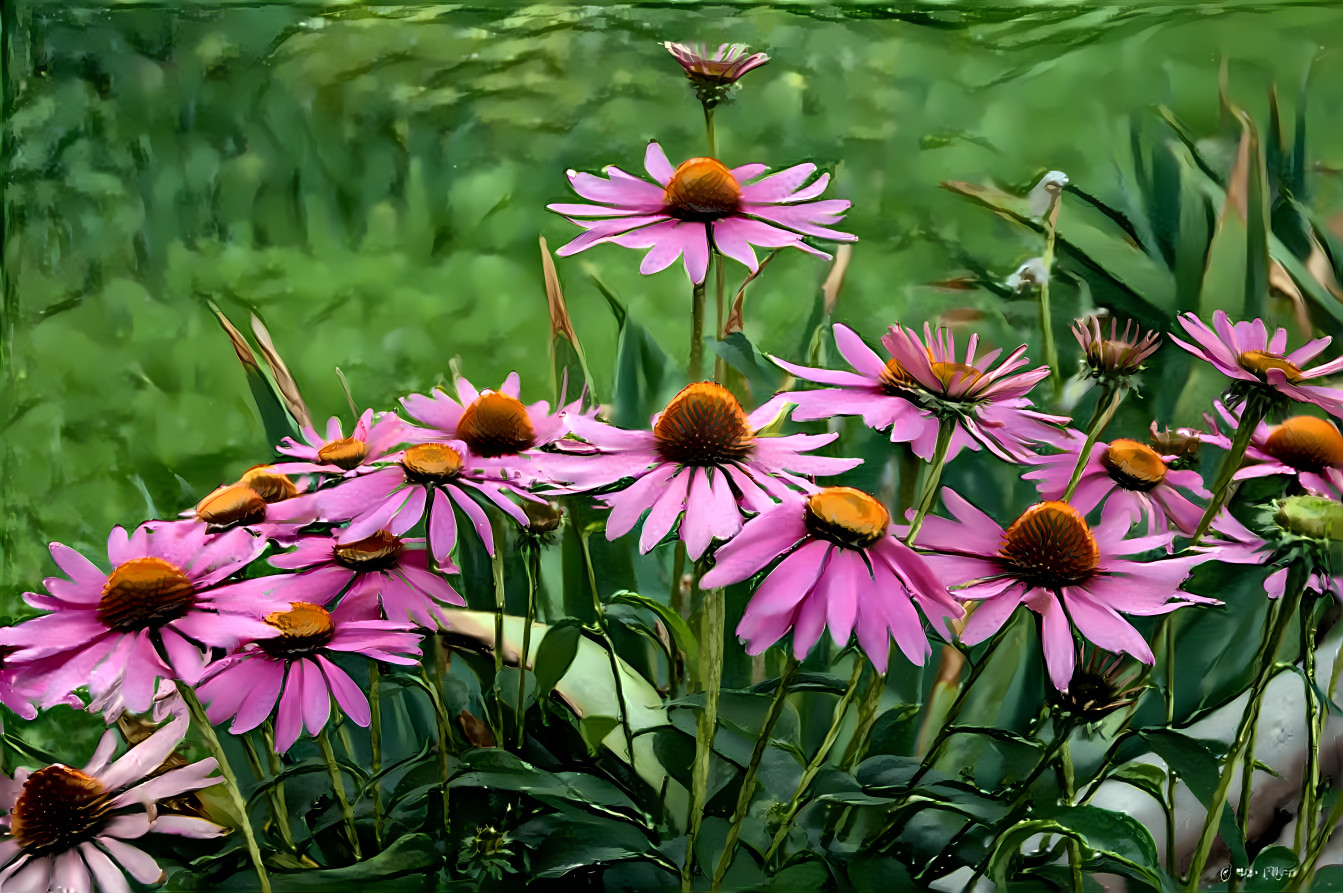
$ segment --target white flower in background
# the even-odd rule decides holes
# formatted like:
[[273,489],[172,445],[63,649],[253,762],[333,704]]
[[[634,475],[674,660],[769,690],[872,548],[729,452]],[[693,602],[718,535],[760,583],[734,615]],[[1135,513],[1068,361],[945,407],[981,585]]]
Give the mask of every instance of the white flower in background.
[[1069,179],[1066,174],[1060,171],[1051,171],[1045,174],[1042,178],[1030,192],[1029,197],[1031,215],[1036,218],[1043,217],[1050,211],[1057,201],[1063,187],[1069,183]]
[[1047,283],[1050,278],[1049,271],[1046,267],[1042,258],[1036,257],[1025,262],[1005,280],[1005,285],[1016,293],[1020,294],[1025,291],[1035,289]]

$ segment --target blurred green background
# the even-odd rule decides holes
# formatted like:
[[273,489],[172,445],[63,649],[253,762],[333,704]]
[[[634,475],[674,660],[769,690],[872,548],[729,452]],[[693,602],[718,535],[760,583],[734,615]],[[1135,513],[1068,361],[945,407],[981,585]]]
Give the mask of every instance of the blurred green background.
[[[578,232],[543,206],[572,198],[563,172],[615,165],[640,174],[644,144],[657,138],[674,161],[706,151],[700,107],[661,40],[741,41],[774,57],[718,115],[719,154],[732,166],[756,160],[777,168],[809,159],[835,175],[830,193],[854,200],[844,227],[860,237],[835,317],[873,338],[893,320],[914,324],[970,307],[976,328],[1001,346],[1038,340],[1034,305],[981,288],[955,290],[930,284],[965,277],[999,282],[1040,249],[1038,236],[938,186],[953,178],[1024,192],[1044,170],[1062,169],[1082,191],[1122,208],[1132,189],[1132,146],[1172,143],[1155,110],[1166,105],[1196,139],[1226,132],[1218,76],[1224,62],[1228,98],[1263,123],[1274,84],[1283,118],[1306,128],[1311,206],[1338,238],[1343,227],[1343,12],[1331,4],[980,8],[977,4],[877,6],[452,6],[71,4],[10,1],[3,5],[4,83],[3,554],[0,558],[0,616],[21,611],[18,595],[52,572],[45,544],[61,540],[97,558],[109,527],[179,510],[271,453],[243,374],[206,301],[214,301],[244,329],[250,310],[262,316],[316,415],[349,414],[334,368],[343,369],[358,403],[383,408],[446,377],[453,357],[476,384],[491,387],[516,368],[527,399],[550,399],[549,332],[537,237],[557,248]],[[672,357],[685,357],[690,289],[680,266],[642,278],[636,252],[604,246],[556,263],[601,399],[609,399],[617,325],[585,266],[589,264]],[[748,295],[745,334],[763,350],[792,358],[828,266],[798,251],[778,257]],[[1075,361],[1065,321],[1097,298],[1084,288],[1058,288],[1056,328],[1067,367]],[[729,268],[730,293],[745,270]]]

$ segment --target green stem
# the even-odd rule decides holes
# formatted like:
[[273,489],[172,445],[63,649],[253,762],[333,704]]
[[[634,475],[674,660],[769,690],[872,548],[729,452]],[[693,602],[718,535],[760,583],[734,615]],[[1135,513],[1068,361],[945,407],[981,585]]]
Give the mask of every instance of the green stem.
[[[1058,752],[1064,779],[1063,791],[1066,805],[1070,807],[1075,803],[1075,775],[1069,742],[1066,739]],[[1080,848],[1077,839],[1068,836],[1065,840],[1073,893],[1083,893],[1084,888],[1083,884],[1082,863]]]
[[1192,893],[1198,889],[1199,881],[1214,842],[1237,763],[1246,752],[1257,725],[1258,708],[1271,677],[1275,656],[1302,596],[1306,574],[1296,565],[1292,565],[1287,606],[1273,605],[1279,610],[1275,619],[1272,608],[1254,662],[1256,673],[1250,692],[1249,702],[1243,714],[1231,749],[1228,754],[1206,815],[1201,834],[1190,865],[1186,889]]
[[271,893],[270,881],[254,833],[248,813],[247,802],[239,786],[236,776],[227,759],[226,755],[202,704],[191,687],[182,681],[177,681],[177,688],[192,715],[193,722],[204,738],[211,753],[217,761],[226,791],[238,816],[250,858],[258,877],[261,893]]
[[628,715],[628,709],[614,641],[605,614],[595,574],[595,568],[591,557],[588,534],[584,533],[580,537],[585,565],[593,601],[593,605],[597,623],[605,642],[617,700],[619,704],[619,718],[624,734],[631,770],[635,765],[635,754],[633,742],[633,734]]
[[504,665],[503,634],[506,595],[504,570],[505,548],[507,533],[499,517],[491,513],[492,534],[494,542],[494,553],[491,557],[491,567],[495,598],[495,618],[494,661],[496,693],[495,700],[496,714],[494,736],[496,741],[501,742],[505,741],[502,698],[497,695]]
[[907,789],[912,790],[932,767],[942,746],[955,730],[954,725],[976,681],[984,671],[1002,638],[996,636],[991,642],[978,662],[973,665],[969,676],[962,686],[947,713],[944,722],[931,743],[919,767],[909,781]]
[[[704,685],[705,697],[704,707],[698,718],[695,759],[692,776],[692,801],[688,823],[686,852],[681,874],[682,893],[691,893],[696,865],[696,846],[708,797],[708,787],[713,745],[717,726],[723,664],[725,613],[725,600],[722,588],[704,591],[701,618],[700,675]],[[700,572],[697,567],[695,576],[697,584]]]
[[703,380],[703,337],[705,306],[705,294],[706,290],[705,281],[692,285],[692,314],[691,319],[692,329],[688,363],[688,378],[691,383]]
[[1097,409],[1088,427],[1085,441],[1079,455],[1067,488],[1062,498],[1064,502],[1070,501],[1075,492],[1095,444],[1125,398],[1127,391],[1127,387],[1106,383],[1097,404]]
[[802,807],[802,799],[810,784],[823,765],[841,730],[848,708],[854,697],[864,668],[864,660],[855,659],[853,672],[845,692],[835,707],[831,726],[819,749],[808,764],[796,789],[786,808],[780,825],[763,860],[765,865],[769,865],[784,843],[793,821]]
[[715,132],[713,107],[705,103],[703,108],[704,114],[709,157],[717,159],[716,135]]
[[341,809],[345,830],[356,861],[362,860],[362,854],[352,808],[345,790],[343,777],[329,739],[328,729],[325,725],[316,737],[320,749],[336,796]]
[[428,691],[435,714],[439,743],[438,747],[444,833],[447,834],[449,829],[449,772],[448,755],[453,747],[451,728],[442,696],[441,683],[435,683],[421,663],[420,676]]
[[859,705],[855,730],[846,748],[839,767],[847,773],[856,762],[860,760],[866,750],[868,737],[877,717],[877,711],[886,688],[887,673],[874,673]]
[[1055,719],[1055,736],[1021,786],[1020,792],[1013,803],[990,844],[985,855],[964,887],[963,893],[971,892],[987,869],[1003,835],[1018,823],[1023,816],[1030,797],[1031,787],[1068,741],[1072,728],[1072,724]]
[[[283,804],[282,797],[278,792],[279,783],[269,785],[268,798],[270,804],[272,820],[279,829],[283,841],[287,849],[292,853],[296,851],[286,810]],[[264,780],[266,773],[258,751],[252,739],[245,734],[238,735],[247,753],[248,760],[259,781]]]
[[[1059,368],[1057,351],[1054,339],[1049,291],[1055,253],[1056,229],[1054,218],[1056,207],[1052,205],[1044,218],[1045,236],[1045,247],[1041,262],[1047,274],[1039,289],[1039,319],[1043,340],[1045,361],[1050,370],[1050,375],[1055,400],[1059,399],[1062,389],[1063,377]],[[1060,200],[1056,196],[1055,205]]]
[[[690,608],[685,597],[682,584],[687,556],[687,549],[683,540],[679,539],[675,542],[669,602],[672,612],[685,619],[689,619]],[[677,696],[684,679],[684,668],[679,659],[673,659],[673,666],[669,667],[669,680],[672,696]]]
[[[381,676],[380,667],[377,661],[370,661],[370,740],[371,754],[370,775],[376,776],[382,769],[382,730],[380,700]],[[381,784],[375,781],[372,791],[372,803],[375,826],[375,839],[380,851],[383,845],[384,819]]]
[[524,548],[524,560],[527,571],[528,589],[526,611],[524,621],[521,657],[519,663],[519,676],[517,696],[517,746],[520,753],[525,741],[525,713],[526,667],[530,658],[532,626],[535,621],[535,609],[540,571],[540,546],[530,545]]
[[1343,795],[1335,800],[1325,821],[1320,827],[1317,837],[1310,845],[1307,855],[1298,871],[1285,889],[1285,893],[1296,893],[1301,890],[1308,889],[1313,879],[1318,860],[1329,843],[1334,831],[1343,820]]
[[[1175,669],[1174,631],[1173,613],[1167,613],[1162,621],[1160,639],[1163,643],[1164,651],[1166,682],[1166,728],[1174,728],[1176,670]],[[1166,844],[1166,870],[1172,877],[1176,876],[1176,835],[1174,811],[1175,807],[1176,775],[1173,767],[1167,765],[1166,776],[1166,797],[1165,822]]]
[[1313,836],[1317,805],[1315,797],[1319,782],[1320,767],[1319,750],[1327,717],[1327,711],[1316,696],[1317,675],[1314,642],[1316,628],[1315,617],[1316,596],[1303,597],[1301,612],[1301,646],[1304,674],[1306,679],[1305,694],[1307,725],[1307,765],[1303,780],[1297,824],[1297,832],[1294,849],[1299,853]]
[[[266,752],[271,776],[277,777],[281,774],[285,765],[276,751],[273,722],[268,718],[261,726],[263,740],[266,745]],[[282,835],[287,841],[291,841],[292,837],[287,810],[287,799],[283,780],[279,781],[273,787],[280,813],[279,819]]]
[[1253,399],[1246,402],[1229,450],[1223,459],[1213,489],[1213,496],[1201,520],[1190,545],[1197,545],[1210,527],[1216,515],[1227,500],[1234,475],[1238,469],[1255,430],[1266,414],[1267,406],[1263,401]]
[[954,419],[942,418],[939,422],[939,427],[935,450],[917,509],[905,542],[912,544],[923,523],[926,516],[936,501],[938,487],[945,463],[950,443],[955,427]]
[[770,741],[772,731],[782,713],[786,703],[789,686],[801,663],[790,654],[788,658],[766,718],[755,743],[740,790],[726,842],[712,881],[711,891],[718,891],[733,860],[733,854],[755,790],[759,765]]

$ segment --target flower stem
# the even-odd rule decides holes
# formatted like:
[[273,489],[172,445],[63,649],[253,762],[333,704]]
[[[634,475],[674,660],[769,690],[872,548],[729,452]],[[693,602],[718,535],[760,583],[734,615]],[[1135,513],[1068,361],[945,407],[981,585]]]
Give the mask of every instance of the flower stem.
[[1313,879],[1316,866],[1321,855],[1329,843],[1334,831],[1343,820],[1343,796],[1339,796],[1335,801],[1324,823],[1320,826],[1316,839],[1309,844],[1306,856],[1299,869],[1285,888],[1285,893],[1296,893],[1301,890],[1308,889]]
[[[673,612],[685,619],[689,618],[690,610],[687,604],[682,584],[687,556],[687,551],[684,541],[678,538],[674,547],[671,585],[668,602]],[[679,658],[674,658],[674,665],[669,668],[669,682],[672,695],[677,697],[681,685],[685,682],[684,675],[686,669]]]
[[[441,685],[432,679],[421,663],[420,676],[428,692],[435,714],[439,742],[438,746],[444,832],[446,836],[449,829],[449,793],[448,778],[449,774],[448,755],[453,748],[451,729],[442,697]],[[435,652],[435,661],[437,661],[436,647]],[[435,643],[439,638],[435,634]]]
[[942,417],[939,421],[939,427],[935,450],[917,509],[905,542],[912,544],[923,523],[926,516],[936,501],[938,487],[955,427],[954,420]]
[[1076,490],[1095,444],[1125,398],[1127,391],[1126,387],[1107,382],[1097,403],[1097,410],[1088,427],[1085,441],[1080,452],[1067,488],[1062,498],[1064,502],[1070,501]]
[[[382,731],[380,701],[381,676],[380,667],[377,661],[370,661],[370,740],[371,752],[370,775],[376,776],[382,769]],[[383,845],[383,830],[384,822],[381,783],[375,781],[372,791],[372,804],[375,823],[375,840],[380,850]]]
[[808,764],[795,791],[786,808],[780,825],[763,860],[764,864],[768,865],[783,845],[793,822],[801,807],[802,798],[815,776],[822,767],[841,730],[849,706],[855,696],[864,666],[864,660],[855,659],[853,671],[846,690],[835,707],[831,726],[819,749]]
[[709,157],[717,159],[717,153],[716,138],[714,122],[714,111],[712,106],[706,103],[703,107],[708,148],[708,153]]
[[317,734],[316,739],[326,765],[331,782],[341,810],[346,833],[356,861],[363,860],[357,831],[355,826],[353,812],[345,790],[343,777],[329,739],[328,729],[324,726]]
[[[503,631],[505,608],[505,576],[504,572],[505,548],[507,534],[499,518],[492,513],[491,522],[494,545],[494,553],[491,557],[491,567],[495,598],[495,627],[494,656],[495,682],[496,686],[501,682],[504,661],[503,644]],[[504,735],[503,707],[502,698],[498,697],[496,687],[495,705],[496,705],[496,726],[494,730],[495,740],[501,742],[505,740]]]
[[1264,634],[1254,660],[1255,678],[1251,688],[1249,702],[1240,722],[1232,747],[1227,756],[1207,813],[1199,840],[1191,861],[1186,888],[1191,893],[1198,889],[1200,878],[1215,839],[1237,763],[1247,751],[1257,725],[1259,707],[1271,676],[1275,656],[1300,601],[1307,577],[1298,565],[1292,565],[1291,576],[1298,579],[1289,581],[1289,593],[1286,605],[1275,603],[1266,621]]
[[1056,233],[1056,222],[1059,199],[1056,197],[1044,219],[1045,241],[1042,264],[1047,274],[1039,286],[1039,317],[1046,363],[1050,370],[1050,376],[1055,400],[1059,399],[1062,389],[1062,375],[1058,365],[1057,351],[1054,339],[1049,291],[1055,253]]
[[1045,750],[1030,773],[1022,783],[1020,792],[1009,809],[1005,818],[999,825],[1000,830],[996,832],[981,862],[977,866],[963,889],[964,893],[972,891],[989,866],[1002,836],[1019,822],[1023,816],[1030,797],[1030,790],[1033,784],[1067,744],[1072,730],[1072,723],[1065,721],[1061,721],[1055,718],[1055,738]]
[[[691,893],[696,863],[696,846],[706,804],[713,744],[717,726],[723,662],[725,615],[725,597],[722,589],[711,589],[704,592],[701,618],[700,673],[705,693],[705,705],[698,718],[695,759],[692,776],[692,801],[688,823],[686,852],[681,874],[683,893]],[[695,575],[696,585],[700,574],[698,567]]]
[[[1070,807],[1074,804],[1076,795],[1074,766],[1069,743],[1066,738],[1058,753],[1064,781],[1063,790],[1066,805]],[[1065,841],[1072,885],[1072,893],[1083,893],[1084,890],[1080,848],[1076,839],[1068,836]]]
[[540,551],[538,546],[530,545],[523,548],[528,580],[528,591],[522,641],[522,652],[519,664],[519,676],[517,696],[517,747],[521,753],[525,740],[525,715],[526,667],[529,660],[532,628],[534,622],[539,576]]
[[596,621],[605,641],[617,700],[619,704],[619,720],[623,730],[631,769],[635,767],[635,754],[633,742],[633,734],[629,719],[628,712],[615,644],[605,615],[604,606],[601,600],[590,550],[588,534],[584,533],[580,537],[586,571],[592,596]]
[[941,747],[954,731],[954,725],[975,683],[987,666],[991,657],[1001,641],[1001,637],[995,637],[990,643],[978,662],[973,665],[969,676],[958,692],[946,715],[941,727],[932,741],[918,768],[908,783],[907,788],[912,790],[933,766]]
[[[1162,621],[1160,638],[1164,646],[1166,685],[1166,728],[1174,728],[1176,670],[1175,669],[1174,628],[1174,613],[1167,613]],[[1176,873],[1175,807],[1176,775],[1172,768],[1168,766],[1166,774],[1166,799],[1165,820],[1166,846],[1166,863],[1167,873],[1174,877]]]
[[270,882],[249,818],[246,798],[242,794],[236,776],[228,762],[226,755],[202,704],[191,687],[179,679],[177,688],[192,715],[192,719],[204,738],[209,749],[216,760],[232,805],[236,809],[250,858],[257,874],[262,893],[270,893]]
[[1301,611],[1301,648],[1305,681],[1305,696],[1307,727],[1307,764],[1303,779],[1294,850],[1300,852],[1313,835],[1318,805],[1315,798],[1319,782],[1320,769],[1319,750],[1328,714],[1317,695],[1316,665],[1314,643],[1316,627],[1315,618],[1315,595],[1304,596]]
[[868,737],[877,717],[877,711],[886,688],[887,673],[874,673],[859,705],[855,730],[840,763],[840,768],[847,773],[861,758],[866,750]]
[[1213,489],[1213,496],[1194,534],[1191,545],[1197,545],[1209,528],[1214,518],[1227,499],[1234,474],[1238,469],[1255,430],[1266,414],[1267,408],[1263,401],[1249,399],[1246,403],[1229,450],[1223,459]]
[[[276,782],[268,787],[268,799],[270,803],[272,820],[279,829],[283,841],[287,849],[292,853],[296,850],[288,820],[287,811],[283,803],[282,794],[279,788],[280,782]],[[245,734],[238,736],[247,752],[248,759],[259,781],[264,781],[266,773],[258,751],[252,739]],[[278,775],[278,770],[272,774]]]
[[697,382],[703,379],[703,337],[705,306],[705,295],[706,289],[704,280],[694,284],[692,288],[692,312],[691,319],[692,329],[688,363],[688,377],[691,382]]
[[[726,842],[712,881],[711,891],[718,891],[732,863],[734,850],[747,815],[756,784],[759,765],[771,738],[771,733],[785,706],[789,687],[800,665],[800,661],[789,654],[766,718],[755,743],[740,790]],[[884,683],[884,675],[880,677]]]

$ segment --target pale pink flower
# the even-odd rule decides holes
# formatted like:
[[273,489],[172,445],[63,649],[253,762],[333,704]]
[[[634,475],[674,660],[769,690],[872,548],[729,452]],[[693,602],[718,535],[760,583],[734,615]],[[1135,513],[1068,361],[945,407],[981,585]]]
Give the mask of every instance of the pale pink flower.
[[213,838],[222,835],[225,829],[202,818],[160,812],[157,803],[217,784],[222,780],[212,774],[217,763],[212,757],[144,779],[161,768],[185,735],[188,723],[185,712],[166,723],[118,759],[112,760],[119,736],[113,729],[105,732],[89,764],[80,770],[58,763],[37,770],[17,769],[12,780],[0,776],[0,831],[0,889],[17,893],[93,893],[95,888],[107,893],[130,890],[124,874],[145,885],[159,884],[165,874],[150,855],[128,842],[152,832],[198,838]]
[[[1262,421],[1257,426],[1246,449],[1242,466],[1233,474],[1233,481],[1268,476],[1290,476],[1311,493],[1338,498],[1343,494],[1343,437],[1333,423],[1323,418],[1302,415],[1287,418],[1280,425],[1270,425]],[[1203,436],[1204,440],[1223,449],[1230,449],[1231,436],[1222,433],[1215,418],[1204,414],[1211,433]],[[1220,400],[1213,405],[1233,435],[1240,425],[1241,415],[1225,406]]]
[[963,617],[964,611],[934,575],[926,559],[895,538],[888,510],[870,495],[849,487],[828,487],[805,498],[793,497],[747,521],[739,534],[715,551],[713,568],[700,580],[703,587],[715,588],[748,579],[784,556],[764,577],[747,606],[736,633],[746,639],[748,653],[758,654],[792,631],[793,654],[799,659],[806,656],[827,626],[836,647],[846,646],[852,633],[878,672],[886,672],[891,637],[911,663],[923,665],[931,651],[918,610],[946,641],[951,638],[946,619]]
[[370,472],[376,468],[375,462],[392,452],[406,440],[406,424],[394,413],[387,412],[376,414],[369,408],[359,417],[349,437],[344,435],[340,418],[330,417],[323,435],[310,425],[301,430],[304,443],[286,437],[277,448],[278,452],[299,460],[277,463],[271,470],[280,473],[298,473],[348,477]]
[[705,280],[711,248],[757,271],[759,265],[752,246],[771,248],[794,247],[826,259],[830,256],[804,243],[804,236],[840,241],[854,241],[857,237],[831,228],[850,206],[849,200],[815,200],[827,186],[830,175],[824,174],[808,186],[801,185],[817,170],[813,163],[800,164],[763,178],[767,166],[753,163],[730,169],[714,158],[694,157],[673,168],[659,144],[652,142],[645,152],[645,168],[655,183],[640,179],[613,166],[606,168],[606,178],[570,170],[567,176],[578,195],[598,204],[552,204],[548,207],[587,231],[556,251],[563,257],[607,241],[631,248],[651,248],[641,264],[640,273],[649,274],[665,269],[683,255],[685,270],[694,284]]
[[663,46],[680,63],[688,78],[698,86],[721,87],[733,84],[746,73],[767,63],[770,57],[763,52],[749,53],[746,44],[721,44],[711,56],[705,43],[692,44],[664,42]]

